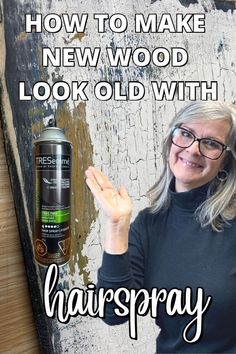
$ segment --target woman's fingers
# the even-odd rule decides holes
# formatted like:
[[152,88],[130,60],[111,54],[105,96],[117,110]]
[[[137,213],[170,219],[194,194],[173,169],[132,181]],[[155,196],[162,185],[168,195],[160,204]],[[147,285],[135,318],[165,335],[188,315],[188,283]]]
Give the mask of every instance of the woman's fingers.
[[94,179],[89,177],[90,176],[87,176],[86,181],[86,183],[93,195],[97,198],[99,197],[99,195],[102,191],[100,187]]
[[112,218],[115,216],[113,215],[117,213],[116,207],[117,209],[117,205],[115,197],[117,196],[117,192],[114,190],[110,189],[102,190],[98,184],[97,182],[90,178],[87,178],[86,181],[87,184],[90,189],[90,190],[102,209],[104,210],[108,217]]
[[104,208],[105,204],[107,208],[111,202],[113,197],[118,194],[117,192],[106,176],[105,176],[93,167],[89,167],[85,173],[87,178],[86,182],[92,193],[97,200]]
[[119,190],[119,194],[124,198],[129,198],[128,192],[127,191],[125,187],[123,186],[121,186]]
[[109,180],[103,173],[96,169],[92,166],[90,166],[85,173],[87,177],[92,179],[95,182],[93,183],[97,183],[101,190],[110,189],[114,189],[114,188],[112,184]]
[[108,217],[115,221],[127,214],[128,216],[131,212],[132,208],[132,203],[124,186],[123,186],[117,191],[113,186],[106,176],[105,176],[99,171],[92,167],[89,167],[86,172],[86,178],[87,176],[86,182],[92,193],[103,210],[104,210]]

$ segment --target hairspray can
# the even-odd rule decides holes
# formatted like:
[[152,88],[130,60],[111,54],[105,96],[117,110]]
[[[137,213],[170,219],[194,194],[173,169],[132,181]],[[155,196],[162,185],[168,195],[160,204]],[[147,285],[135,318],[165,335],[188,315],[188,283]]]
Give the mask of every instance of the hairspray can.
[[62,129],[55,127],[47,127],[42,132],[39,139],[34,144],[35,187],[35,196],[34,194],[35,210],[34,241],[35,259],[42,265],[47,266],[52,263],[59,265],[65,264],[70,259],[71,227],[70,223],[71,208],[70,204],[71,194],[71,155],[72,147],[70,142],[66,139]]

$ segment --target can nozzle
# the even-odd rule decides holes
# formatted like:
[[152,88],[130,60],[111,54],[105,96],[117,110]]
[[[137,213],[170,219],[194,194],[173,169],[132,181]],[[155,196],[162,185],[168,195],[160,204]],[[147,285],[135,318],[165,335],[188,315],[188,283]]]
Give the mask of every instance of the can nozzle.
[[49,119],[47,127],[56,127],[56,120],[54,118],[50,118],[52,119]]

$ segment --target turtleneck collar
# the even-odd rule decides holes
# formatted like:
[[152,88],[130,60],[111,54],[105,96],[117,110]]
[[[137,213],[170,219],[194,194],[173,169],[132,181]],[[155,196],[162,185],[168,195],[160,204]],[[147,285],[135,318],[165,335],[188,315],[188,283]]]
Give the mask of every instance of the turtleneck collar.
[[203,203],[206,199],[209,183],[208,183],[204,185],[185,192],[176,192],[175,189],[175,179],[173,178],[170,185],[170,189],[171,201],[172,205],[175,205],[179,207],[184,210],[191,211],[195,211],[198,206]]

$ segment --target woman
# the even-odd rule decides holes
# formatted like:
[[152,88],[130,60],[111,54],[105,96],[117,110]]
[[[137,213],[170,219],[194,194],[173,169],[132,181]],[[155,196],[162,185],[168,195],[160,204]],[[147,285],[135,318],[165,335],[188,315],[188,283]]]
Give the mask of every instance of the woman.
[[[100,287],[115,288],[119,287],[138,288],[185,289],[189,286],[193,292],[203,287],[205,294],[212,296],[212,302],[204,318],[202,334],[197,342],[190,343],[183,339],[183,330],[189,320],[188,315],[170,317],[161,304],[156,322],[162,329],[157,339],[157,353],[236,353],[236,217],[236,118],[234,110],[223,102],[192,102],[175,116],[163,145],[164,168],[161,177],[148,193],[152,207],[144,209],[130,226],[131,208],[131,201],[124,187],[117,191],[105,176],[92,166],[86,171],[87,183],[93,194],[107,215],[106,234],[104,248],[103,262],[98,275]],[[106,321],[110,324],[119,324],[123,318],[117,318],[108,306]]]

